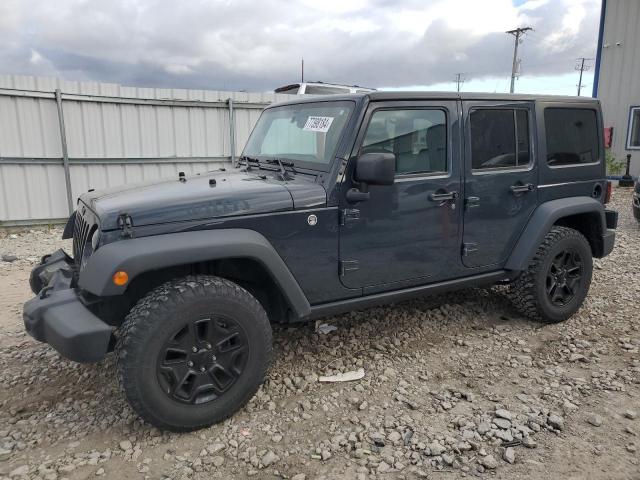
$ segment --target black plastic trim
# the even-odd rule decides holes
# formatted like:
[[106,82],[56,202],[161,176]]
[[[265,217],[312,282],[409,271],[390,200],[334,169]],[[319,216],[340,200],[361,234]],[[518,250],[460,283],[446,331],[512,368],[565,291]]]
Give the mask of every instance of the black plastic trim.
[[601,257],[605,257],[611,253],[614,247],[615,241],[615,230],[610,229],[605,232],[602,237],[602,241],[603,251]]
[[312,306],[310,318],[312,319],[339,314],[355,310],[370,308],[376,306],[388,304],[454,290],[493,284],[499,281],[510,278],[510,273],[503,270],[480,274],[467,277],[398,290],[372,295]]
[[89,363],[98,361],[106,355],[112,334],[112,328],[97,317],[84,306],[73,289],[55,290],[43,297],[38,296],[25,303],[23,311],[23,318],[26,330],[36,340],[47,343],[57,350],[62,356],[77,362]]
[[615,229],[617,228],[618,220],[618,213],[617,211],[609,210],[605,210],[606,223],[607,229]]
[[69,239],[73,238],[75,224],[77,212],[77,210],[71,214],[66,223],[63,232],[62,239]]
[[576,214],[594,212],[599,214],[601,218],[601,232],[606,232],[606,223],[604,205],[597,200],[589,197],[568,197],[543,203],[535,210],[533,214],[506,263],[504,268],[508,270],[520,271],[526,268],[543,239],[557,220]]
[[117,286],[111,280],[114,273],[121,270],[127,272],[130,282],[141,273],[173,266],[183,265],[212,260],[234,258],[250,258],[261,263],[279,286],[282,292],[296,316],[302,319],[308,316],[311,310],[306,296],[282,259],[267,239],[256,231],[245,229],[226,229],[176,233],[118,241],[101,247],[89,258],[79,277],[79,287],[97,296],[112,296],[124,294],[127,286]]

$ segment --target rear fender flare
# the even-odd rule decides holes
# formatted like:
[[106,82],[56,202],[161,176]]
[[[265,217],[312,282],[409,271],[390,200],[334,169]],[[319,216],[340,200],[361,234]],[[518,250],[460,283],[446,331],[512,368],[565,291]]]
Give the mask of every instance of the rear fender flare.
[[[168,267],[213,260],[233,258],[248,258],[260,262],[270,274],[295,313],[301,320],[310,314],[310,305],[300,286],[282,259],[267,239],[256,231],[245,229],[226,229],[176,233],[123,240],[102,246],[90,258],[79,276],[78,287],[98,296],[116,296],[124,293],[128,284],[137,276],[143,273]],[[111,278],[116,271],[126,271],[130,281],[124,286],[115,285]]]
[[559,219],[573,215],[592,212],[599,213],[601,220],[601,231],[606,232],[605,210],[602,203],[595,199],[588,197],[568,197],[546,202],[537,207],[519,238],[505,265],[505,269],[519,271],[526,269],[545,236]]

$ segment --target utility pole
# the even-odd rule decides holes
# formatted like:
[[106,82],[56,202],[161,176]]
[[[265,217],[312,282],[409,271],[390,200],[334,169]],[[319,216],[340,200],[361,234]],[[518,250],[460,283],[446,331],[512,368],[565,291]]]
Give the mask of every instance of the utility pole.
[[591,67],[589,65],[585,65],[585,62],[589,61],[594,59],[581,57],[577,59],[580,63],[580,64],[575,66],[575,70],[579,71],[580,72],[579,77],[579,81],[577,87],[577,96],[581,96],[581,88],[585,85],[582,85],[582,81],[583,73],[584,71],[588,71]]
[[301,62],[301,83],[305,82],[304,81],[304,60],[302,57]]
[[457,92],[460,92],[461,90],[461,86],[464,82],[465,80],[463,76],[463,73],[457,73],[455,74],[456,78]]
[[519,61],[517,57],[518,46],[521,41],[521,38],[524,33],[530,30],[534,30],[530,27],[521,27],[505,32],[505,33],[513,35],[515,37],[514,52],[513,58],[511,80],[510,89],[510,93],[514,93],[515,81],[517,75],[518,65]]

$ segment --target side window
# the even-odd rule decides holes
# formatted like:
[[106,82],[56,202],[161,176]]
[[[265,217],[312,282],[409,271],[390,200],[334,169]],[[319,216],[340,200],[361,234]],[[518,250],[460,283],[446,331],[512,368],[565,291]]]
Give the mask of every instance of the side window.
[[447,171],[447,144],[446,115],[443,110],[435,109],[409,109],[407,110],[378,110],[373,115],[367,129],[360,153],[385,152],[394,153],[396,157],[396,172],[400,174],[423,173],[441,173]]
[[306,87],[305,94],[331,94],[350,93],[350,90],[347,88],[329,86],[307,85]]
[[529,125],[527,109],[485,109],[474,109],[470,115],[470,124],[472,169],[481,170],[499,168],[511,168],[527,166],[530,160]]
[[589,109],[555,108],[548,108],[544,111],[547,151],[547,162],[549,166],[577,165],[597,162],[599,158],[599,132],[598,132],[596,111]]
[[631,107],[628,129],[627,149],[640,149],[640,107]]

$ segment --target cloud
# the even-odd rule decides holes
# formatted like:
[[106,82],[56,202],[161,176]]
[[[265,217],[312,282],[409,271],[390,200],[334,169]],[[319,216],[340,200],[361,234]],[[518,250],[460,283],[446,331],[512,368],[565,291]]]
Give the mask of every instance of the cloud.
[[481,0],[326,0],[255,1],[195,0],[180,3],[167,0],[58,0],[52,3],[33,0],[1,0],[0,5],[0,64],[5,73],[57,75],[69,79],[111,81],[129,85],[267,91],[299,79],[300,58],[304,57],[306,79],[381,87],[399,87],[452,81],[454,72],[465,72],[466,78],[509,77],[514,38],[504,34],[505,30],[526,24],[535,27],[519,47],[523,74],[552,76],[572,71],[576,56],[594,57],[597,36],[599,0]]

